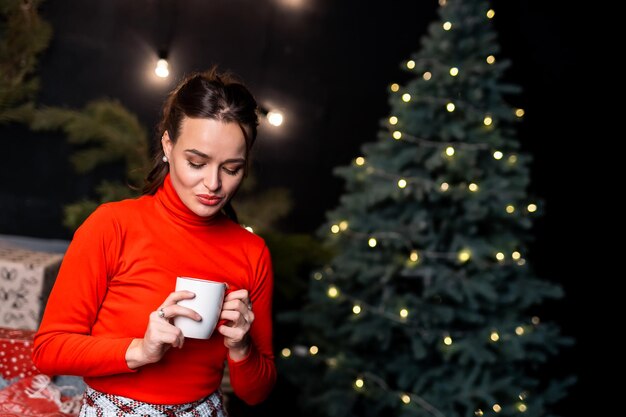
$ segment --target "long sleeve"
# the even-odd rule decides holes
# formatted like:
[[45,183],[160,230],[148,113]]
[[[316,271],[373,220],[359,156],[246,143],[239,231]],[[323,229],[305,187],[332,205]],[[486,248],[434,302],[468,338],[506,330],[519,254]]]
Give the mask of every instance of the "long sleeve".
[[231,385],[236,395],[250,405],[258,404],[267,398],[274,387],[277,377],[272,344],[273,332],[272,319],[273,273],[271,259],[268,249],[265,245],[261,252],[255,271],[253,285],[250,293],[255,319],[251,329],[252,344],[250,353],[244,360],[237,362],[229,359],[228,363],[230,370]]
[[34,363],[42,372],[52,375],[64,374],[88,376],[108,375],[133,371],[128,368],[125,359],[125,353],[132,338],[117,338],[95,337],[91,335],[91,330],[107,292],[107,279],[113,275],[120,243],[120,230],[111,212],[105,205],[97,209],[76,232],[66,253],[47,304],[40,327],[35,337],[33,356]]

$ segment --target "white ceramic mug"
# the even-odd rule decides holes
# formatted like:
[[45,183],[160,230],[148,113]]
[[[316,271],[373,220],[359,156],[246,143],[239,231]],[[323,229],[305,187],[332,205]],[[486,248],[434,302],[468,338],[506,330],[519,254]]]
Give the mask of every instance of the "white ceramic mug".
[[190,277],[177,277],[176,286],[176,291],[187,290],[194,293],[195,297],[191,299],[180,300],[177,304],[191,309],[195,311],[202,317],[202,321],[196,321],[187,317],[177,316],[174,319],[174,325],[182,330],[184,336],[189,338],[202,339],[209,339],[217,325],[222,308],[226,287],[225,283]]

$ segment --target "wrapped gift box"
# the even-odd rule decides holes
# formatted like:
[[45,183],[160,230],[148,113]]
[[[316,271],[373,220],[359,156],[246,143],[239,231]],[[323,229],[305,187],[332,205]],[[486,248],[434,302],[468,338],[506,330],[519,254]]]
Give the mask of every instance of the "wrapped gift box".
[[38,374],[39,372],[32,362],[32,344],[35,331],[31,330],[25,330],[0,327],[0,376],[6,380],[12,380],[18,378],[22,378]]
[[0,244],[0,327],[4,327],[37,330],[44,307],[62,261],[63,254],[36,251]]

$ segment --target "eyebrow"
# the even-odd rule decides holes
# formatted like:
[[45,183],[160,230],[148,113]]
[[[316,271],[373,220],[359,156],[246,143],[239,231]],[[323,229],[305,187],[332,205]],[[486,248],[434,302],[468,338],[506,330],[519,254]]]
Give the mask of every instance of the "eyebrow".
[[[188,153],[190,153],[205,159],[212,159],[210,156],[196,149],[191,148],[193,149],[187,149],[183,152]],[[245,158],[231,158],[226,160],[222,163],[245,163]]]

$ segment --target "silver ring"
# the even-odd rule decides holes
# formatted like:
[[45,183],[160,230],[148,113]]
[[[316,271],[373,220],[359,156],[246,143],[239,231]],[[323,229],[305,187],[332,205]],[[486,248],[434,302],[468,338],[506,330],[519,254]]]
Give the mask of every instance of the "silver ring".
[[250,303],[249,302],[248,306],[247,306],[250,311],[252,311],[252,304]]
[[165,319],[165,316],[164,307],[162,307],[158,309],[158,316],[163,319]]

